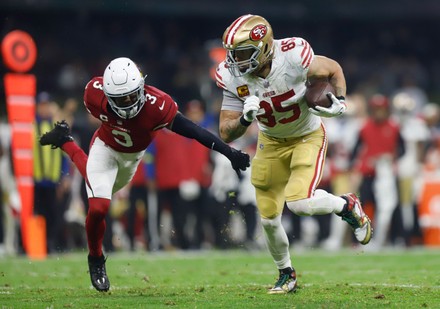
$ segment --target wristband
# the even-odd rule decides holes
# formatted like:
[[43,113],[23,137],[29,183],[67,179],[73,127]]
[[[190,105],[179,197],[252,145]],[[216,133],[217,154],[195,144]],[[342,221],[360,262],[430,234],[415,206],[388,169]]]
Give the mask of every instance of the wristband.
[[245,119],[244,120],[244,115],[242,115],[239,119],[241,125],[245,126],[246,127],[250,126],[252,122],[250,122]]

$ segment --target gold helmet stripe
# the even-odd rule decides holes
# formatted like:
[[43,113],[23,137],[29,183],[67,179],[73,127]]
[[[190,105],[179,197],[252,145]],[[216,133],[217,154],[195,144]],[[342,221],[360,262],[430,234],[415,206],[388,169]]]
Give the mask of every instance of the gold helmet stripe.
[[240,17],[236,20],[234,22],[230,27],[225,39],[225,43],[229,45],[233,43],[234,36],[238,28],[245,22],[254,15],[248,14],[248,15],[244,15]]

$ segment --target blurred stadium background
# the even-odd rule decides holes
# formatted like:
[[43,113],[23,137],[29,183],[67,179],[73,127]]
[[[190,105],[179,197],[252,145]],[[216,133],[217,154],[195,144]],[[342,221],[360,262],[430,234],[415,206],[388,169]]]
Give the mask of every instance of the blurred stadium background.
[[[410,76],[429,93],[430,100],[436,101],[440,94],[440,65],[438,57],[439,44],[436,31],[439,25],[440,5],[437,1],[329,1],[323,5],[321,1],[228,1],[216,2],[194,1],[88,1],[80,4],[74,1],[44,0],[3,0],[0,5],[1,29],[2,35],[17,28],[27,31],[34,37],[39,50],[38,60],[33,71],[38,76],[38,89],[48,91],[62,99],[67,95],[81,96],[83,85],[92,76],[102,73],[102,67],[111,59],[122,54],[138,60],[148,75],[150,83],[160,87],[176,96],[177,101],[184,102],[200,95],[199,80],[206,75],[209,64],[206,48],[211,40],[220,40],[224,30],[237,16],[251,12],[265,16],[273,26],[275,37],[301,36],[309,40],[316,53],[326,55],[340,61],[345,70],[350,91],[376,89],[390,94],[402,85],[403,77]],[[179,78],[181,74],[194,77],[182,83]],[[70,74],[74,75],[74,81],[69,80]]]
[[[1,0],[0,5],[1,38],[14,29],[24,30],[33,37],[38,49],[37,62],[31,71],[37,78],[37,93],[47,92],[60,110],[67,108],[69,98],[81,103],[84,86],[91,77],[102,74],[104,66],[112,59],[119,56],[127,56],[138,62],[147,78],[147,82],[171,94],[184,110],[192,100],[198,100],[206,104],[208,114],[212,115],[214,130],[221,93],[209,75],[217,60],[212,53],[213,48],[221,47],[221,37],[225,28],[238,16],[248,13],[258,14],[267,18],[274,30],[275,38],[294,36],[306,38],[317,54],[325,55],[338,61],[345,70],[348,88],[348,96],[355,106],[365,106],[362,117],[366,117],[366,103],[373,94],[381,93],[389,97],[398,118],[398,94],[405,93],[411,102],[408,115],[423,121],[431,135],[419,140],[424,150],[422,164],[416,166],[419,173],[412,175],[417,181],[434,178],[440,166],[436,160],[439,122],[437,108],[440,101],[440,65],[438,31],[440,27],[440,2],[435,0],[369,1],[235,1],[166,0],[162,1],[99,1],[45,0]],[[287,224],[291,231],[292,241],[309,245],[322,245],[315,239],[329,237],[331,220],[327,218],[327,223],[302,221],[303,233],[295,229],[299,221],[289,217]],[[425,244],[417,218],[410,225],[411,231],[405,231],[404,246]],[[224,231],[232,238],[245,239],[242,220],[230,220]],[[114,210],[115,221],[123,222],[115,230],[124,243],[127,220],[124,215],[127,206],[121,206],[122,210]],[[7,115],[4,84],[0,83],[0,115],[5,128]],[[72,121],[81,122],[86,115],[80,103],[69,115]],[[419,185],[419,190],[411,195],[418,216],[423,185]],[[51,250],[67,250],[75,247],[75,240],[67,246],[65,237]],[[399,244],[399,229],[397,234],[384,240],[384,244]],[[8,202],[5,197],[3,219],[9,217]],[[112,239],[115,250],[129,247]],[[327,226],[327,235],[317,236],[322,225]],[[0,75],[4,76],[9,70],[2,64],[0,68]],[[20,251],[14,240],[12,252]],[[350,245],[351,241],[345,237],[343,244]],[[126,203],[127,196],[122,195],[119,199]],[[229,211],[231,218],[240,212]],[[58,230],[58,235],[65,235],[66,230]],[[440,239],[434,239],[434,245],[440,245]],[[9,232],[3,234],[5,244]],[[3,229],[8,231],[8,224],[4,224]],[[163,243],[156,248],[166,248]],[[330,186],[333,178],[329,176]],[[429,176],[424,173],[428,168]],[[79,240],[79,246],[85,245]],[[336,127],[329,123],[330,128]],[[69,188],[64,193],[69,194]]]

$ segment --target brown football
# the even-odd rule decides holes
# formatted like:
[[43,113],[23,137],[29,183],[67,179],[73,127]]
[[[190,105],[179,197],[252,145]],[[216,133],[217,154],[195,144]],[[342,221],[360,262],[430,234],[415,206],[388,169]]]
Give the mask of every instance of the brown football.
[[330,107],[332,103],[330,99],[327,97],[327,93],[330,92],[335,93],[334,87],[326,80],[315,80],[313,81],[307,81],[306,85],[307,87],[306,91],[305,96],[306,101],[309,107],[314,108],[317,106]]

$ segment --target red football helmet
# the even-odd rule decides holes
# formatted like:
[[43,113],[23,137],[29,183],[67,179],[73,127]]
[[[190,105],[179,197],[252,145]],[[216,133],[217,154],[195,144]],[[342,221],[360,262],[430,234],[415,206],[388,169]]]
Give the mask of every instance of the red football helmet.
[[370,98],[369,103],[370,108],[385,108],[389,109],[389,101],[387,97],[381,94],[375,94]]

